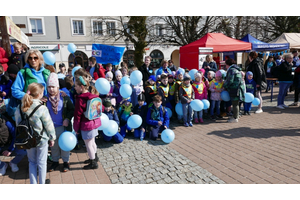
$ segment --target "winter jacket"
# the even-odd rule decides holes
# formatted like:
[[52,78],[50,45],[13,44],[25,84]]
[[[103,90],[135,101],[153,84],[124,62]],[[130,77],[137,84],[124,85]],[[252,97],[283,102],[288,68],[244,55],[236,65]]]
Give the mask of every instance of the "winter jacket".
[[253,74],[253,79],[256,83],[257,85],[261,85],[262,81],[266,82],[264,69],[263,69],[261,61],[257,58],[255,59],[251,62],[249,64],[246,71],[251,71]]
[[[152,114],[152,113],[155,112],[155,108],[156,109],[154,105],[153,105],[148,108],[147,115],[146,119],[147,125],[153,126],[157,126],[158,125],[158,121],[153,119]],[[162,126],[166,126],[169,127],[169,119],[167,111],[163,106],[160,106],[159,109],[159,117],[161,122],[162,120]]]
[[299,66],[295,69],[294,74],[294,80],[293,81],[295,88],[300,88],[300,66]]
[[147,124],[146,122],[148,107],[146,103],[145,102],[143,106],[139,106],[138,104],[135,106],[134,107],[132,110],[133,113],[139,115],[142,119],[142,125],[138,128],[141,129],[139,128],[143,128],[145,129]]
[[3,96],[2,99],[5,99],[10,98],[11,94],[11,91],[12,81],[10,80],[8,75],[7,72],[4,72],[4,73],[0,75],[0,96],[1,98],[1,93],[4,92],[6,93],[6,96]]
[[[37,146],[39,146],[48,142],[48,140],[53,141],[56,139],[56,135],[54,125],[52,120],[48,109],[46,106],[42,105],[43,106],[40,106],[29,120],[29,122],[32,127],[36,132],[41,134],[42,136],[41,143]],[[30,115],[30,114],[34,109],[34,108],[42,103],[41,101],[37,99],[33,99],[33,103],[30,107],[25,113],[25,114]],[[19,106],[16,110],[15,115],[15,117],[16,125],[20,124],[21,118]],[[43,125],[44,127],[44,132],[43,129]]]
[[101,126],[101,122],[100,118],[99,118],[92,120],[87,119],[84,114],[87,108],[87,101],[94,98],[98,97],[99,96],[86,92],[88,93],[83,93],[79,95],[77,95],[75,103],[74,120],[73,127],[76,132],[80,131],[78,130],[89,131],[95,129]]
[[119,81],[115,81],[114,84],[113,95],[116,99],[116,106],[118,106],[123,99],[123,98],[120,93],[120,91],[121,83]]
[[[203,64],[202,68],[206,69],[205,70],[205,72],[204,76],[207,77],[207,75],[208,71],[212,71],[216,72],[218,69],[216,62],[212,61],[214,62],[209,62],[209,64],[206,60]],[[209,69],[204,67],[209,66],[211,68]]]
[[119,126],[120,124],[120,123],[117,111],[115,109],[114,111],[110,110],[109,112],[106,112],[104,108],[103,113],[106,114],[109,119],[110,120],[114,120]]
[[[265,64],[264,64],[264,69],[266,73],[271,73],[271,68],[269,67],[270,69],[269,69],[269,72],[268,72],[268,60],[265,62]],[[272,61],[272,64],[271,63],[272,67],[274,67],[277,66],[276,62],[275,61]],[[272,64],[273,64],[273,65]]]
[[150,65],[148,68],[148,71],[146,66],[144,63],[138,70],[142,73],[143,77],[143,83],[144,87],[146,84],[145,84],[148,79],[149,79],[150,75],[153,75],[154,74],[153,69]]
[[248,93],[255,94],[256,90],[256,84],[254,80],[253,79],[249,80],[247,77],[245,83],[246,88],[246,92]]
[[207,89],[209,88],[207,88],[205,83],[203,81],[199,82],[197,82],[195,81],[192,85],[194,91],[195,97],[195,99],[203,100],[201,99],[207,99]]
[[[96,80],[99,78],[105,78],[105,70],[101,64],[97,63],[96,63],[94,67],[94,69],[91,75],[92,75],[93,79]],[[92,67],[88,66],[86,69],[87,72],[91,73],[91,71],[90,71]]]
[[278,69],[279,70],[278,77],[278,81],[293,81],[292,71],[293,65],[289,63],[287,63],[286,61],[281,63]]
[[5,50],[1,47],[0,48],[0,63],[3,67],[4,71],[7,71],[8,66],[7,64],[9,60],[8,56]]
[[145,98],[148,105],[152,102],[152,98],[156,95],[157,95],[157,87],[155,83],[153,86],[149,84],[145,83],[148,84],[144,87],[145,89],[144,88],[145,92]]
[[33,82],[42,84],[44,87],[44,95],[48,94],[47,93],[47,88],[46,83],[50,72],[47,68],[46,70],[43,65],[41,67],[39,71],[37,71],[29,66],[29,64],[26,64],[25,67],[18,72],[16,79],[13,84],[11,89],[12,93],[13,94],[11,95],[20,100],[22,100],[22,99],[25,94],[25,93],[27,90],[28,85]]
[[10,57],[9,59],[8,66],[11,64],[15,64],[19,69],[19,70],[23,68],[24,67],[26,63],[25,62],[25,58],[24,60],[25,54],[23,53],[19,54],[13,53]]
[[245,96],[244,91],[245,91],[245,87],[242,80],[241,68],[236,65],[231,65],[227,71],[226,78],[226,80],[223,86],[228,92],[230,96],[232,101],[234,101],[238,100],[243,101],[245,100]]

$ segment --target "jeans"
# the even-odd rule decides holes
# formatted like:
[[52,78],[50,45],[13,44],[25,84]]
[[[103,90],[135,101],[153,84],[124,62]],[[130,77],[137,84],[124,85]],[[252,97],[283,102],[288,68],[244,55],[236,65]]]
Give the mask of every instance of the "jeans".
[[285,95],[286,95],[289,88],[292,84],[293,83],[286,83],[280,82],[279,85],[279,92],[277,100],[277,104],[278,106],[280,105],[284,105],[284,101]]
[[221,101],[219,101],[211,100],[210,113],[211,116],[214,115],[214,110],[216,106],[216,108],[217,115],[220,115],[220,107]]
[[252,103],[248,103],[244,102],[244,112],[248,112],[252,109],[251,108]]
[[58,162],[61,156],[63,162],[69,162],[70,152],[71,151],[64,151],[59,147],[58,142],[60,136],[64,131],[65,127],[64,126],[60,126],[55,128],[56,134],[56,139],[53,147],[51,147],[51,155],[54,162]]
[[135,129],[134,132],[134,137],[136,138],[140,138],[142,133],[144,134],[144,139],[145,137],[145,132],[144,132],[140,129]]
[[27,151],[25,150],[15,148],[15,151],[14,149],[16,156],[10,161],[14,164],[18,164],[27,154]]
[[158,136],[158,134],[162,132],[162,131],[166,129],[165,128],[162,124],[161,126],[157,125],[158,126],[150,126],[149,138],[152,140],[156,140]]
[[199,111],[194,111],[194,119],[198,119],[203,118],[203,110]]
[[120,133],[118,132],[113,136],[107,136],[102,132],[104,131],[100,131],[101,135],[102,133],[103,139],[104,141],[108,142],[112,140],[113,139],[115,143],[119,143],[123,142],[124,139]]
[[184,123],[190,123],[192,119],[193,113],[193,111],[191,107],[190,103],[186,103],[188,104],[182,104],[183,114],[183,119]]
[[27,149],[27,155],[29,163],[29,172],[30,184],[37,184],[37,173],[39,173],[39,184],[45,184],[47,169],[47,160],[48,148],[48,144],[46,141],[44,144],[43,142],[40,146],[34,147],[36,148]]

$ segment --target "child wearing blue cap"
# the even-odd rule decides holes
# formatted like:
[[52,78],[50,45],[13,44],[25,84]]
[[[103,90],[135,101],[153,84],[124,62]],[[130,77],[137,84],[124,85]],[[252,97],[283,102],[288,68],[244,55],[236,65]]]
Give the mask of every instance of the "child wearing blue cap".
[[[256,83],[253,79],[253,73],[250,71],[249,70],[246,74],[246,79],[245,83],[246,87],[246,92],[252,93],[254,95],[256,91]],[[244,115],[251,115],[250,113],[251,107],[251,103],[248,103],[244,102]]]

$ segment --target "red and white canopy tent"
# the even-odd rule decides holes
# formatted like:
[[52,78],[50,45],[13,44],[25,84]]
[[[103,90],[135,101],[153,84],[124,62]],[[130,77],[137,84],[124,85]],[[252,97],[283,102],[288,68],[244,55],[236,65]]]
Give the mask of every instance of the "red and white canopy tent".
[[198,60],[199,53],[199,47],[209,47],[213,48],[213,53],[230,52],[242,52],[247,50],[251,50],[251,43],[238,40],[228,37],[221,33],[207,33],[207,34],[198,40],[184,46],[180,47],[180,67],[182,68],[193,69],[198,69],[199,63],[198,65],[199,59]]

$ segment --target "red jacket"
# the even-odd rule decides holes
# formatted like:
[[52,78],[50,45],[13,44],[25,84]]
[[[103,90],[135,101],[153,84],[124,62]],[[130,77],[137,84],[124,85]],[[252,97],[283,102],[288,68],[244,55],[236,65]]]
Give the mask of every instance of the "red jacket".
[[0,63],[3,67],[4,71],[7,71],[8,66],[7,63],[9,61],[8,56],[5,50],[1,47],[0,48]]
[[101,126],[101,122],[100,118],[94,119],[95,120],[90,120],[85,117],[84,112],[86,111],[87,101],[94,98],[98,97],[99,96],[86,92],[88,93],[83,93],[77,96],[76,99],[74,115],[74,121],[73,125],[74,131],[78,132],[79,130],[88,131],[95,129]]
[[97,80],[99,78],[105,78],[105,70],[101,64],[96,63],[95,68],[95,70],[93,74],[94,78],[94,80]]

